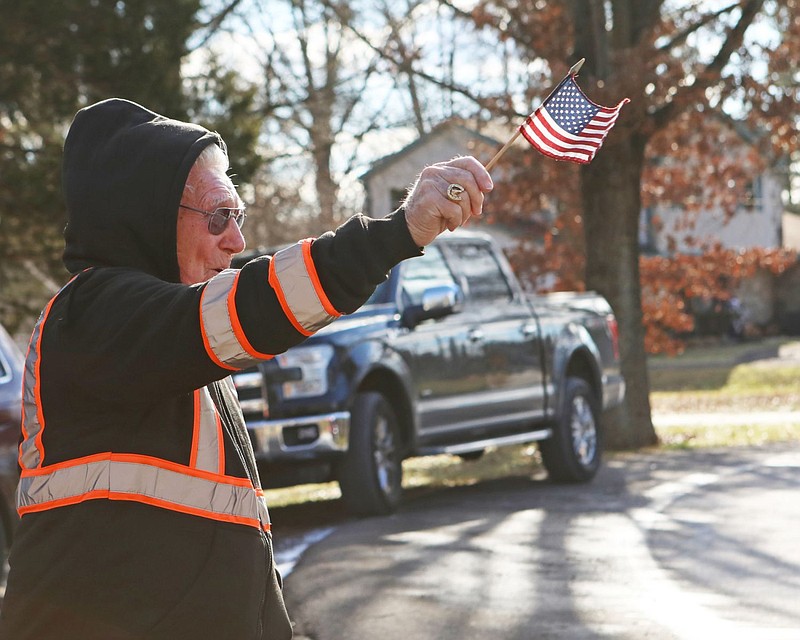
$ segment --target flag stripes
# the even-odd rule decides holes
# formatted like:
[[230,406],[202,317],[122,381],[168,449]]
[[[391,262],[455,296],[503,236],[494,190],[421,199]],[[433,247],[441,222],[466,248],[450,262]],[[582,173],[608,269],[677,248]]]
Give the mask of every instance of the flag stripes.
[[621,108],[630,101],[626,98],[615,107],[604,107],[591,102],[580,89],[575,81],[574,76],[569,76],[547,100],[528,117],[520,128],[521,133],[529,143],[543,154],[558,160],[565,160],[583,164],[589,163],[594,157],[607,135],[618,119]]

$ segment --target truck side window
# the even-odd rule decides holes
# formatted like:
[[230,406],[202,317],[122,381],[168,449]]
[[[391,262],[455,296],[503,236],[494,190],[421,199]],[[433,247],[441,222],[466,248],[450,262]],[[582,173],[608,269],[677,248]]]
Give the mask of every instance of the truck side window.
[[508,284],[507,280],[489,246],[482,244],[468,244],[454,243],[448,246],[449,252],[452,256],[455,270],[462,275],[466,289],[465,294],[468,300],[492,300],[503,299],[507,300],[512,298],[512,292]]
[[407,260],[403,263],[403,283],[402,288],[404,304],[421,304],[423,292],[432,287],[444,285],[455,285],[455,281],[446,264],[440,250],[434,246],[428,246],[423,256],[418,257]]

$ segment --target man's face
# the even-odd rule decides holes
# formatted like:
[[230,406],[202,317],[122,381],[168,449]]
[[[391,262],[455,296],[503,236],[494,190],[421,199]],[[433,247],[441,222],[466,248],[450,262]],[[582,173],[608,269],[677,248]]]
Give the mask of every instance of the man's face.
[[[209,217],[181,207],[178,212],[177,233],[177,256],[181,282],[185,284],[194,284],[206,281],[221,271],[230,267],[233,256],[243,251],[245,247],[245,241],[241,231],[233,220],[229,220],[225,230],[219,235],[212,235],[208,229]],[[192,187],[185,190],[181,203],[188,206],[210,212],[219,207],[241,207],[242,203],[229,177],[218,168],[194,166],[191,171],[186,183]]]

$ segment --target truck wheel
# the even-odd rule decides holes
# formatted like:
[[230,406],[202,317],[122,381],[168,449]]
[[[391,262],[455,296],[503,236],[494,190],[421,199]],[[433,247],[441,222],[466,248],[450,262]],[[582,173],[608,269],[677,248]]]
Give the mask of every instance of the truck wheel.
[[601,457],[601,433],[599,427],[597,401],[588,383],[581,378],[569,377],[566,382],[559,420],[555,426],[553,436],[539,444],[543,462],[551,479],[560,482],[588,482],[594,477],[600,465]]
[[352,409],[348,452],[337,466],[337,474],[344,504],[349,512],[358,515],[383,515],[393,512],[399,504],[402,491],[402,460],[400,452],[400,437],[397,419],[394,411],[384,396],[376,392],[357,393]]

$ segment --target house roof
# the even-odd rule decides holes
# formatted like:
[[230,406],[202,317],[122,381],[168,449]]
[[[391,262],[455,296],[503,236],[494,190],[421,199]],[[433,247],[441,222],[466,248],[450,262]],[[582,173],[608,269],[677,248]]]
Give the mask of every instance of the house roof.
[[[742,120],[734,118],[718,109],[711,112],[717,120],[734,131],[744,143],[753,147],[757,147],[769,134],[768,130],[763,126],[754,126]],[[788,157],[784,155],[776,155],[771,152],[765,156],[770,166],[776,167],[786,165],[788,161]]]
[[371,167],[360,176],[361,181],[366,180],[375,173],[383,170],[396,162],[416,149],[428,143],[434,138],[441,135],[449,130],[457,129],[471,137],[492,146],[498,146],[500,143],[495,139],[468,127],[456,120],[447,120],[435,126],[429,133],[422,135],[413,142],[396,152],[382,157],[372,163]]

